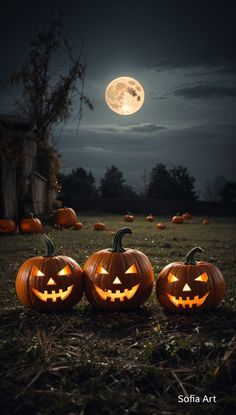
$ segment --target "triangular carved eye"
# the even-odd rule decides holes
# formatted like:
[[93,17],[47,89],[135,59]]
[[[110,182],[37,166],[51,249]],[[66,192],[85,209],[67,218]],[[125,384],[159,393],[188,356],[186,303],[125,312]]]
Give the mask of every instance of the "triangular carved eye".
[[96,270],[96,273],[99,274],[109,274],[103,266],[99,265],[98,266]]
[[32,269],[32,276],[44,276],[44,273],[41,272],[43,271],[41,271],[35,266],[33,266]]
[[71,275],[71,271],[69,266],[67,264],[62,270],[57,273],[58,276],[62,276]]
[[133,264],[126,270],[125,274],[137,273],[137,270],[135,264]]
[[208,276],[206,272],[205,272],[199,276],[196,278],[195,277],[195,281],[207,282],[208,280]]
[[174,274],[170,273],[168,276],[168,282],[171,283],[172,283],[179,280]]

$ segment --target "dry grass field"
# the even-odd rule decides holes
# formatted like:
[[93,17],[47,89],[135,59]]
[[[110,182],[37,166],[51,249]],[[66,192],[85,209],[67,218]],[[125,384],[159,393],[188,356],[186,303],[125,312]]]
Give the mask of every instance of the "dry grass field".
[[[22,307],[15,294],[15,277],[19,267],[27,258],[42,254],[43,248],[39,235],[6,235],[0,237],[0,308],[1,312],[0,345],[1,414],[38,415],[110,415],[127,414],[132,415],[223,414],[232,415],[236,413],[236,361],[235,357],[236,345],[235,329],[236,320],[236,221],[232,218],[210,218],[210,225],[202,225],[200,216],[180,225],[173,225],[167,217],[157,218],[167,224],[166,230],[157,230],[156,222],[148,223],[139,215],[130,226],[134,234],[124,236],[123,246],[142,250],[150,259],[156,276],[167,263],[184,259],[187,252],[194,246],[201,246],[205,253],[201,259],[214,263],[224,275],[227,287],[226,295],[217,310],[196,315],[182,315],[167,313],[157,302],[154,291],[148,302],[137,310],[119,313],[102,312],[93,309],[84,297],[74,308],[66,312],[42,314]],[[46,226],[45,233],[53,240],[57,253],[72,256],[81,266],[92,252],[112,246],[113,232],[126,225],[121,215],[92,214],[79,216],[84,225],[83,230],[62,229]],[[216,403],[178,403],[178,395],[216,396]],[[93,230],[93,225],[98,219],[106,223],[106,231],[98,232]]]

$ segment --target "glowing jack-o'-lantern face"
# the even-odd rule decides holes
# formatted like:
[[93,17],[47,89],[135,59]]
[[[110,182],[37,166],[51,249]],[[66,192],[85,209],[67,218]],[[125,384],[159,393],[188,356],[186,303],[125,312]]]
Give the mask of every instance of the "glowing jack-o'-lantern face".
[[150,262],[146,256],[140,251],[132,249],[125,250],[122,246],[121,240],[125,233],[131,233],[131,228],[123,228],[115,234],[113,248],[99,251],[91,255],[84,265],[85,287],[85,293],[90,303],[102,309],[116,311],[134,308],[145,302],[151,293],[154,279],[153,272]]
[[72,306],[79,301],[83,294],[82,279],[83,272],[80,266],[71,258],[64,256],[59,256],[55,255],[53,246],[50,239],[43,235],[44,242],[46,242],[47,251],[45,257],[39,257],[31,258],[23,263],[18,272],[16,280],[16,291],[19,298],[23,305],[41,311],[61,310]]
[[196,262],[193,257],[196,252],[203,252],[201,248],[197,247],[191,250],[187,256],[185,263],[179,262],[169,264],[159,274],[156,285],[156,290],[157,298],[164,307],[172,311],[183,311],[186,313],[190,313],[204,310],[216,307],[223,297],[225,289],[224,279],[219,269],[212,264],[202,261]]

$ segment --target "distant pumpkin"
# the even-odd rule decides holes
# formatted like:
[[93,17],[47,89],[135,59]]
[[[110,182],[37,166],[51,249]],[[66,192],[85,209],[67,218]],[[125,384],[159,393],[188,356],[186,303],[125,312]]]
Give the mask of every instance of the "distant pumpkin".
[[154,218],[152,214],[150,212],[149,215],[144,219],[149,222],[153,222],[154,220]]
[[19,299],[24,306],[42,312],[63,310],[71,307],[77,303],[81,298],[83,294],[83,287],[82,280],[83,272],[80,266],[72,258],[65,256],[55,254],[53,243],[46,235],[42,235],[42,239],[45,245],[45,256],[34,257],[26,260],[21,266],[16,277],[16,292]]
[[173,224],[182,224],[183,223],[183,219],[182,216],[181,216],[175,215],[177,216],[173,216],[172,219],[171,218]]
[[74,226],[74,225],[77,221],[77,216],[75,212],[72,208],[68,208],[64,207],[64,208],[57,209],[54,213],[54,223],[57,225],[67,228]]
[[182,215],[182,219],[185,220],[191,220],[192,219],[192,215],[188,212],[186,212]]
[[135,308],[144,303],[150,295],[152,290],[154,279],[153,269],[149,260],[145,254],[138,250],[134,249],[124,249],[122,245],[122,239],[125,234],[133,232],[130,228],[122,228],[115,235],[112,248],[98,251],[94,253],[89,257],[84,265],[84,283],[86,296],[90,303],[95,306],[104,310],[117,311],[121,311]]
[[94,224],[94,230],[99,231],[101,231],[105,229],[105,224],[101,222],[98,222]]
[[194,256],[197,252],[201,253],[204,251],[199,247],[195,247],[187,254],[185,262],[173,262],[164,267],[158,276],[156,284],[156,292],[157,298],[163,307],[171,311],[190,313],[202,311],[214,308],[219,304],[225,293],[225,284],[223,276],[218,268],[214,265],[204,261],[196,261]]
[[41,222],[40,219],[36,218],[34,218],[33,213],[31,213],[29,218],[22,219],[19,226],[21,232],[24,233],[40,233],[43,231],[43,227]]
[[0,219],[0,234],[2,233],[6,234],[11,233],[15,233],[17,228],[16,223],[11,219]]
[[81,222],[77,222],[73,225],[73,229],[76,230],[81,230],[83,228],[83,224]]
[[208,218],[204,218],[202,221],[202,224],[207,225],[209,224],[209,219]]
[[163,223],[158,223],[157,226],[157,228],[162,230],[166,229],[166,225]]
[[124,216],[124,220],[127,222],[133,222],[134,220],[134,216],[129,212]]

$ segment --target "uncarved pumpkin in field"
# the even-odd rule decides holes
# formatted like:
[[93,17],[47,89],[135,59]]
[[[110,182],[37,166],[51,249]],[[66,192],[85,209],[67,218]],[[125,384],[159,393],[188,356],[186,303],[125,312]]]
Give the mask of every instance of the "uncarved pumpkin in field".
[[134,216],[129,212],[124,216],[124,220],[127,222],[133,222],[134,220]]
[[150,212],[149,215],[144,219],[149,222],[153,222],[154,220],[154,218],[152,214]]
[[83,224],[81,222],[77,222],[73,225],[73,229],[76,230],[81,230],[83,228]]
[[177,216],[173,216],[172,219],[171,218],[173,224],[182,224],[183,223],[183,219],[182,216],[181,216],[175,215]]
[[81,299],[83,292],[82,276],[83,272],[81,268],[72,258],[65,256],[55,254],[52,242],[46,235],[41,235],[45,244],[45,255],[31,258],[26,260],[21,266],[16,277],[16,292],[19,299],[24,306],[41,312],[63,310],[71,307]]
[[99,231],[103,231],[105,228],[105,224],[101,222],[98,222],[94,224],[94,230]]
[[115,235],[112,249],[104,249],[94,253],[89,257],[84,266],[84,276],[85,294],[90,303],[95,306],[104,310],[119,311],[135,308],[145,302],[150,295],[153,287],[154,276],[151,264],[149,260],[145,254],[138,250],[132,249],[124,249],[122,245],[122,239],[125,234],[132,233],[131,228],[122,228]]
[[41,222],[40,219],[36,218],[35,219],[32,212],[31,215],[29,218],[22,219],[19,226],[21,232],[24,233],[40,233],[43,231],[43,227]]
[[162,230],[166,229],[166,225],[163,223],[158,223],[157,226],[157,228]]
[[225,293],[225,284],[224,279],[219,269],[213,264],[203,261],[195,261],[194,256],[197,252],[203,252],[202,248],[198,247],[194,247],[187,255],[185,262],[177,262],[171,263],[164,267],[158,276],[156,284],[156,294],[159,301],[163,307],[171,311],[190,313],[202,311],[214,308],[219,304]]
[[56,210],[54,213],[54,223],[57,225],[67,228],[74,226],[74,225],[77,221],[77,216],[75,212],[72,208],[68,208],[64,207],[66,208],[61,208]]
[[185,220],[191,220],[192,219],[192,215],[188,212],[186,212],[182,215],[182,219]]

